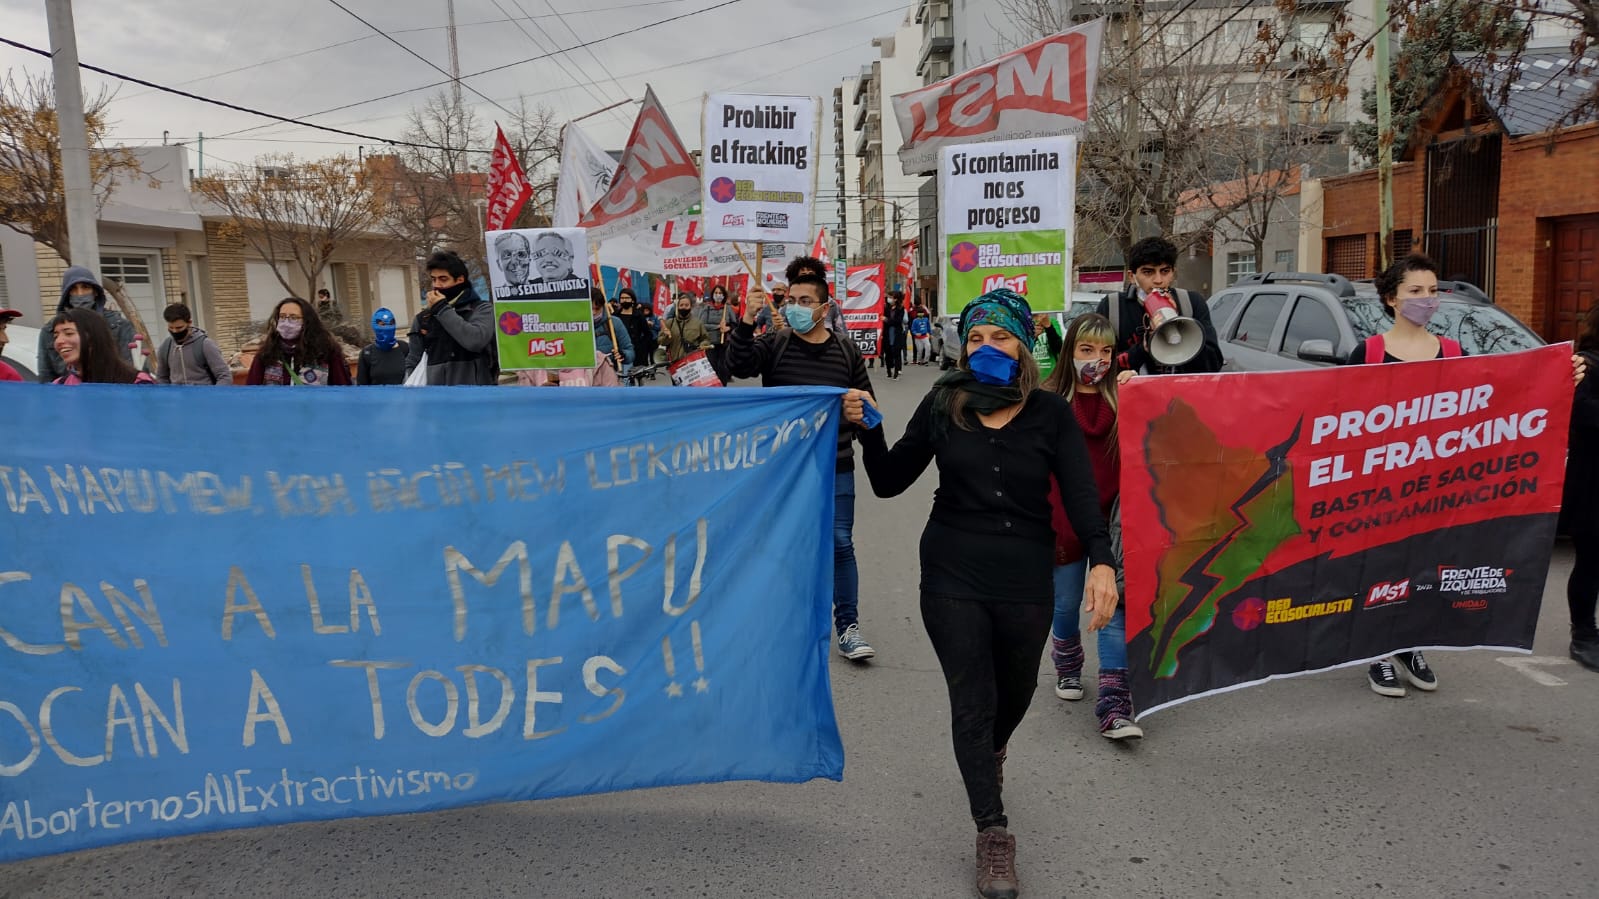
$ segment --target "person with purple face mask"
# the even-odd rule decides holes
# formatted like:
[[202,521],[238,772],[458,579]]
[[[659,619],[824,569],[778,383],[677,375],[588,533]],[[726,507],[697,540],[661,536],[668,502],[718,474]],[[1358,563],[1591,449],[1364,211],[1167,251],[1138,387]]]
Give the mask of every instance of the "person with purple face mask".
[[[1458,341],[1433,334],[1427,327],[1440,307],[1438,268],[1435,262],[1425,255],[1412,253],[1400,259],[1375,278],[1375,285],[1386,312],[1395,323],[1387,332],[1373,336],[1355,348],[1345,363],[1351,365],[1411,362],[1460,357],[1466,355]],[[1438,688],[1438,678],[1419,650],[1399,653],[1371,664],[1368,671],[1368,684],[1373,691],[1385,697],[1400,698],[1407,694],[1406,681],[1419,690],[1430,693]],[[1586,362],[1579,356],[1572,356],[1574,379],[1580,383],[1586,375]]]
[[267,331],[246,377],[245,385],[298,386],[351,386],[351,380],[348,366],[336,341],[323,326],[312,304],[298,298],[290,297],[279,302],[268,320]]

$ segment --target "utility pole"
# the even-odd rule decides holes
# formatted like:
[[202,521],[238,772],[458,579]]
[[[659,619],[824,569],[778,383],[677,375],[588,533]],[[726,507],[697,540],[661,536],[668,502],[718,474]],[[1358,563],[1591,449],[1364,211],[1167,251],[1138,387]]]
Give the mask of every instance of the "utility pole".
[[460,107],[462,101],[461,92],[459,56],[454,0],[446,0],[448,20],[447,32],[448,44],[449,69],[452,80],[453,102],[456,108]]
[[93,189],[71,0],[46,0],[48,34],[51,44],[57,120],[71,264],[89,268],[99,275],[100,261],[97,228],[97,205]]
[[1373,15],[1377,30],[1375,37],[1375,89],[1377,105],[1379,210],[1379,248],[1380,270],[1384,270],[1393,263],[1393,150],[1394,132],[1392,116],[1389,61],[1390,56],[1387,0],[1373,0]]

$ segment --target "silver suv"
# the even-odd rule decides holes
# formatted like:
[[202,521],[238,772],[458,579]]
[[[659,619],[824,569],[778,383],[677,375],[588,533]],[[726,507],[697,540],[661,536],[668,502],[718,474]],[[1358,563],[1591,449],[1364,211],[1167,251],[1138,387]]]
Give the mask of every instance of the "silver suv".
[[[1386,331],[1391,323],[1371,282],[1353,282],[1340,275],[1292,272],[1251,274],[1208,300],[1224,359],[1223,371],[1266,371],[1303,369],[1341,364],[1371,335]],[[1466,282],[1439,281],[1441,307],[1428,329],[1459,341],[1467,355],[1479,355],[1519,351],[1545,345],[1545,341],[1515,317],[1497,306],[1478,288]]]

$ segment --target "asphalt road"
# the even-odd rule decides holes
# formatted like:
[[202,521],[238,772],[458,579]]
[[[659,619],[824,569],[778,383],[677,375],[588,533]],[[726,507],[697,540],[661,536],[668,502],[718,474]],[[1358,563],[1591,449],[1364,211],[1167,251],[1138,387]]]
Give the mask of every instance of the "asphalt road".
[[[1599,793],[1593,770],[1599,755],[1599,677],[1568,662],[1564,585],[1570,553],[1562,546],[1548,586],[1534,657],[1480,651],[1430,654],[1442,688],[1395,701],[1371,694],[1361,668],[1336,671],[1201,700],[1144,719],[1148,738],[1134,746],[1115,745],[1096,735],[1091,702],[1065,703],[1054,698],[1045,661],[1033,710],[1011,743],[1006,792],[1025,896],[1396,896],[1599,896]],[[936,481],[931,471],[914,490],[889,502],[863,495],[858,506],[863,628],[880,653],[875,663],[857,666],[833,656],[834,692],[847,753],[845,781],[801,785],[721,784],[482,807],[462,811],[256,829],[122,846],[0,867],[0,898],[27,897],[818,896],[957,897],[971,895],[973,832],[949,743],[946,696],[916,609],[916,544]],[[898,383],[876,378],[891,432],[901,426],[938,372],[914,366]]]

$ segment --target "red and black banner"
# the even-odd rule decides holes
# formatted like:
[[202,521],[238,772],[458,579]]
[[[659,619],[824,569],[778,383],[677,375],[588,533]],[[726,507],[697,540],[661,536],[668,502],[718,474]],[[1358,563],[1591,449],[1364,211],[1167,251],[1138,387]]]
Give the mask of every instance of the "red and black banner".
[[1279,373],[1141,377],[1123,387],[1120,417],[1127,629],[1134,701],[1141,715],[1193,698],[1287,676],[1358,664],[1411,648],[1531,648],[1561,501],[1572,391],[1570,347],[1561,345],[1517,354]]

